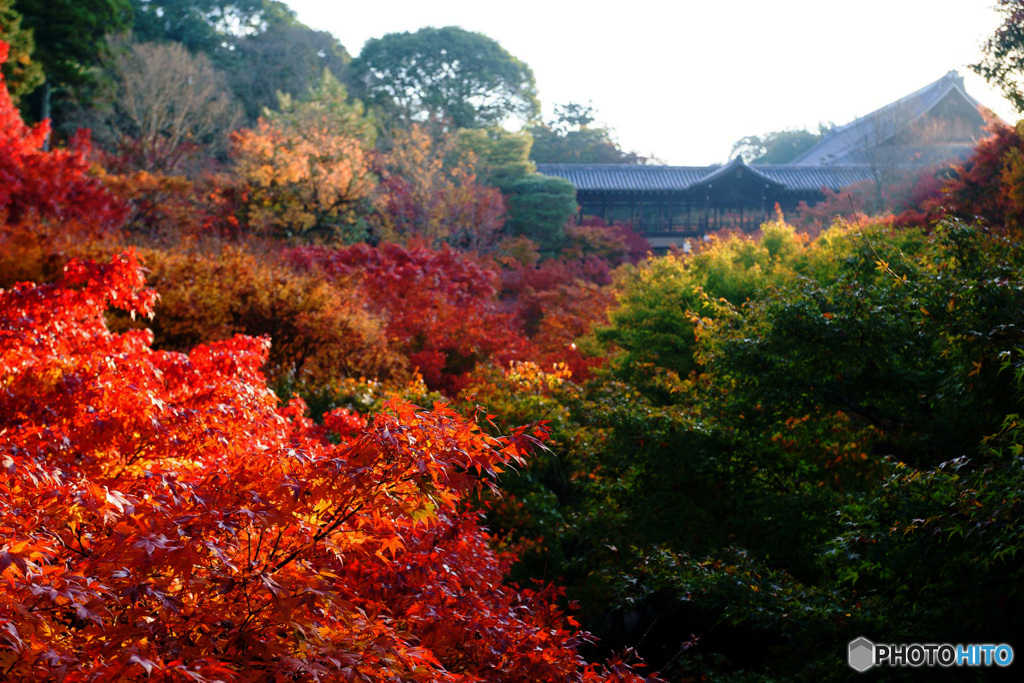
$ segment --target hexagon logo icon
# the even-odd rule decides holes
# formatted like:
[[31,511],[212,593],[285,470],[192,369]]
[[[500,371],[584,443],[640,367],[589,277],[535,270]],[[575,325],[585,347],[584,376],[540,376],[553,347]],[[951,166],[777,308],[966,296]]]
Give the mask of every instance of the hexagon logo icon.
[[873,666],[874,662],[874,644],[870,641],[863,637],[860,637],[849,643],[848,660],[850,667],[859,672],[865,671]]

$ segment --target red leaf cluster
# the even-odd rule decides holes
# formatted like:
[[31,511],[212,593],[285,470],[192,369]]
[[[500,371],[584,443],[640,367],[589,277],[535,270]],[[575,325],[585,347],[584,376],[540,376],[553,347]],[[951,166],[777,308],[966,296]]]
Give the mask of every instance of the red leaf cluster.
[[300,401],[280,409],[260,374],[269,342],[241,336],[181,353],[152,351],[146,329],[114,335],[103,322],[108,305],[143,315],[150,313],[156,295],[146,288],[133,253],[101,265],[73,262],[56,285],[21,284],[0,294],[0,656],[0,676],[25,680],[167,679],[218,680],[508,681],[635,680],[621,665],[604,672],[584,664],[574,648],[582,636],[552,604],[550,593],[517,590],[500,583],[508,560],[490,550],[486,535],[460,503],[467,492],[488,484],[506,462],[520,462],[537,436],[525,428],[504,439],[487,436],[471,421],[438,404],[430,412],[399,402],[367,423],[346,411],[331,413],[322,428],[305,419]]
[[[32,220],[81,221],[98,230],[111,229],[125,216],[125,207],[108,192],[99,181],[88,174],[89,166],[86,156],[89,150],[88,134],[75,136],[69,149],[49,151],[44,149],[50,134],[49,122],[45,121],[31,128],[24,124],[5,87],[0,87],[0,211],[11,225]],[[7,48],[6,44],[0,43],[4,53]]]
[[388,338],[419,370],[428,386],[454,394],[465,384],[469,372],[481,361],[492,359],[502,361],[524,356],[524,340],[518,335],[515,317],[501,309],[496,297],[498,282],[497,274],[447,247],[437,250],[421,247],[403,247],[396,244],[384,244],[377,248],[361,244],[341,249],[318,247],[295,248],[288,259],[298,267],[319,269],[334,280],[355,278],[363,292],[367,307],[385,319]]
[[932,219],[951,214],[969,219],[978,216],[994,226],[1018,228],[1024,225],[1024,130],[994,122],[990,129],[991,135],[980,143],[971,157],[956,169],[955,177],[948,183],[940,197],[924,205],[925,212]]
[[533,348],[530,358],[549,368],[553,363],[565,363],[575,379],[586,379],[593,368],[602,366],[605,358],[587,357],[580,353],[575,342],[594,328],[608,323],[608,312],[615,304],[614,293],[610,287],[611,273],[608,261],[596,255],[578,256],[574,258],[549,259],[533,265],[511,262],[502,273],[503,297],[512,302],[520,326],[529,337]]
[[[39,266],[33,262],[45,257],[41,253],[60,249],[61,245],[53,242],[74,237],[97,238],[117,228],[126,216],[126,206],[107,191],[99,181],[90,175],[88,161],[89,141],[87,132],[74,136],[68,149],[46,150],[50,134],[49,122],[45,121],[33,127],[26,126],[12,102],[0,74],[0,265],[6,277],[26,274]],[[8,46],[0,40],[0,63],[6,60]]]

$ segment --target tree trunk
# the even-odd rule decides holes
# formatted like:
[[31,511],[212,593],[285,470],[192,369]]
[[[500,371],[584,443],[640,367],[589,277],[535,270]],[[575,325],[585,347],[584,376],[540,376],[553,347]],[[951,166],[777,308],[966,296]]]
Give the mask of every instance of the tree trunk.
[[[51,88],[49,79],[47,79],[42,86],[43,90],[40,105],[40,122],[51,119]],[[50,145],[50,138],[52,135],[52,121],[51,123],[51,131],[47,136],[43,146],[43,151],[49,151]]]

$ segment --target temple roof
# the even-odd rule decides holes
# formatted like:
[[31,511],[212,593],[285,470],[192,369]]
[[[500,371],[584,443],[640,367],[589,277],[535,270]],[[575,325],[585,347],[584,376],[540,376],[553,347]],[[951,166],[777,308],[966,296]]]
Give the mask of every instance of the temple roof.
[[749,179],[760,179],[768,186],[791,191],[820,191],[823,186],[835,191],[857,182],[871,179],[870,169],[863,166],[848,166],[806,167],[787,165],[764,165],[750,166],[738,157],[726,165],[700,166],[671,166],[608,164],[537,164],[537,171],[542,174],[565,179],[573,183],[579,191],[683,191],[713,184],[730,182],[739,174]]
[[745,163],[741,156],[737,156],[733,160],[703,176],[690,187],[704,186],[710,188],[716,183],[720,184],[724,182],[734,181],[745,178],[756,182],[760,181],[767,188],[783,189],[786,185],[767,175],[761,169],[753,167]]
[[717,193],[728,187],[731,192],[768,190],[808,193],[827,188],[835,191],[861,181],[874,179],[880,165],[885,164],[893,168],[932,165],[967,156],[973,148],[989,112],[964,90],[963,80],[956,71],[950,71],[940,79],[901,99],[833,130],[819,143],[789,164],[748,165],[739,157],[724,165],[700,166],[656,166],[616,164],[538,164],[537,172],[569,180],[580,192],[645,192],[710,190]]
[[[985,121],[981,111],[989,111],[965,91],[962,77],[954,70],[915,92],[842,126],[835,128],[820,142],[793,161],[792,166],[830,166],[836,164],[845,165],[870,162],[864,155],[866,149],[891,143],[901,133],[943,104],[954,102],[965,106],[975,117],[979,130]],[[900,155],[907,159],[916,158],[920,164],[927,164],[955,157],[974,146],[965,142],[957,145],[927,145],[917,149],[906,148],[907,154]]]
[[620,164],[537,164],[537,171],[544,175],[563,178],[573,183],[578,190],[616,190],[639,191],[679,190],[690,187],[717,167],[677,166],[651,166]]

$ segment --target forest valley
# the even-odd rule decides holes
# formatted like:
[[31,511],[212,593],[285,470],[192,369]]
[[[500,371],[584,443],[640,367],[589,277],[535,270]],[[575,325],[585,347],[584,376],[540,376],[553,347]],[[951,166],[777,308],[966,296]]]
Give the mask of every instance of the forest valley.
[[[302,96],[288,96],[221,140],[129,135],[92,142],[88,134],[56,135],[47,121],[28,126],[4,86],[0,93],[0,678],[9,680],[674,681],[846,680],[846,643],[862,635],[879,642],[1024,644],[1024,418],[1024,127],[996,126],[967,162],[928,178],[899,215],[808,209],[799,230],[780,214],[755,234],[717,234],[688,252],[655,256],[628,226],[575,222],[572,192],[532,172],[529,137],[478,124],[444,128],[398,116],[383,125],[328,72]],[[965,680],[972,674],[955,668],[891,670],[896,677]]]

